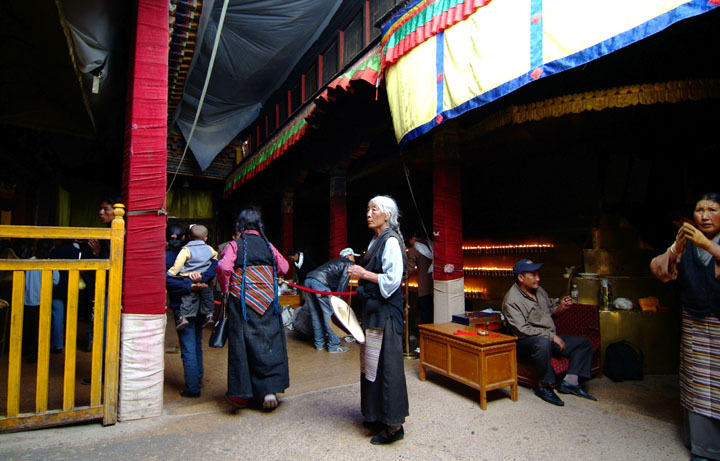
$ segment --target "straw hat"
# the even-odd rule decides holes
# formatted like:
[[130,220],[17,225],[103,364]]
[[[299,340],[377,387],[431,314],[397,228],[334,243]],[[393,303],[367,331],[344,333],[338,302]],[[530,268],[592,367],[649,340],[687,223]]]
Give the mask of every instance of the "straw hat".
[[363,330],[358,321],[353,310],[345,301],[338,297],[334,296],[330,296],[330,302],[336,319],[340,322],[341,326],[355,338],[357,342],[361,344],[365,342],[365,336]]

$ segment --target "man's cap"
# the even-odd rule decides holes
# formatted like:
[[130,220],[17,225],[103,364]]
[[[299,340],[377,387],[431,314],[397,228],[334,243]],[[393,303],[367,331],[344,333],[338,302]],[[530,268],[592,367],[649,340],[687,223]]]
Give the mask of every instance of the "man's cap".
[[516,262],[513,267],[513,273],[515,277],[525,272],[534,272],[539,270],[543,265],[543,263],[535,263],[529,259],[523,259]]
[[359,258],[360,254],[353,252],[355,251],[351,248],[349,247],[343,249],[339,252],[339,256],[342,257],[346,257],[352,255]]

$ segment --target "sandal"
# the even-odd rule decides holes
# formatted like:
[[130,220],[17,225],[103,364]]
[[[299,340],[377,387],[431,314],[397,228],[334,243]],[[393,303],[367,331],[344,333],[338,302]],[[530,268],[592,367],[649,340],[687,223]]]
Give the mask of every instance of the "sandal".
[[238,397],[234,397],[226,395],[225,397],[233,406],[237,408],[242,409],[246,407],[248,402],[248,399]]
[[272,393],[269,393],[264,396],[263,407],[263,409],[269,411],[273,410],[278,406],[278,402],[276,394]]

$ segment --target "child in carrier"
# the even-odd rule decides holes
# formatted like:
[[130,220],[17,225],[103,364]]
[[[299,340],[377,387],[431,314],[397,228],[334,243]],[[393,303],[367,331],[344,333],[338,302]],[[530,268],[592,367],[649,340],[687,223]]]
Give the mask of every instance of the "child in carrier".
[[[174,264],[166,273],[170,276],[188,277],[191,272],[203,272],[210,267],[212,259],[217,259],[217,252],[211,247],[205,243],[209,232],[204,225],[193,225],[189,230],[190,241],[180,250]],[[177,330],[183,330],[189,323],[188,318],[194,317],[199,314],[204,316],[205,320],[202,325],[204,327],[213,323],[214,302],[213,291],[211,287],[207,288],[182,296],[179,320],[177,324]]]

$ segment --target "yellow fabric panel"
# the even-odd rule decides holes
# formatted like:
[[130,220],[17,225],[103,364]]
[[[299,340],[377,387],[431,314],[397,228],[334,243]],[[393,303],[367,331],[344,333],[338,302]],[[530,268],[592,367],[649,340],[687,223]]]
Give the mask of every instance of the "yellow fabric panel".
[[180,189],[173,189],[169,191],[167,198],[167,210],[170,217],[180,218],[209,219],[213,217],[213,208],[212,193],[209,191],[204,191]]
[[481,94],[513,79],[529,71],[530,61],[530,0],[512,0],[510,1],[493,1],[477,11],[465,20],[445,31],[444,64],[445,79],[443,102],[443,110],[451,109]]
[[543,62],[550,62],[578,52],[631,29],[688,2],[688,0],[605,0],[601,2],[586,0],[543,0]]
[[437,82],[435,61],[436,47],[436,37],[432,37],[412,50],[397,63],[389,69],[386,75],[386,87],[396,136],[398,140],[420,124],[428,122],[434,118],[437,105]]

